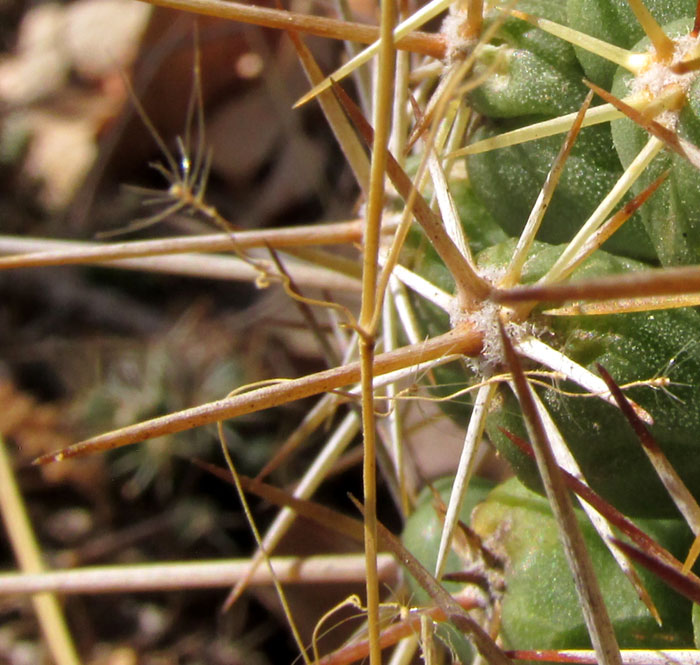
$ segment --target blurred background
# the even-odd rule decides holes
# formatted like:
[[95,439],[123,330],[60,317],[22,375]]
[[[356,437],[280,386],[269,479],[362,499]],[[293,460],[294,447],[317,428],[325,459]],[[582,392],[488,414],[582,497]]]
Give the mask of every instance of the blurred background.
[[[237,228],[250,229],[348,219],[357,214],[357,189],[316,105],[290,113],[291,105],[308,87],[288,39],[276,32],[222,20],[199,18],[127,0],[79,0],[64,3],[0,0],[0,232],[4,236],[90,240],[108,233],[118,239],[153,238],[216,231],[197,215],[175,214],[135,233],[125,231],[131,222],[157,216],[165,207],[144,205],[143,187],[164,195],[170,186],[152,163],[167,163],[154,136],[154,129],[179,163],[175,138],[192,136],[187,156],[196,160],[204,143],[213,149],[205,199]],[[254,544],[232,489],[191,463],[192,457],[222,463],[214,428],[203,428],[78,461],[30,468],[31,459],[96,433],[219,398],[240,385],[272,377],[298,376],[327,366],[296,309],[278,287],[261,290],[250,284],[80,266],[0,272],[0,422],[48,567],[249,556]],[[191,663],[221,665],[293,662],[297,654],[271,589],[249,592],[228,614],[219,613],[226,590],[134,595],[73,596],[66,599],[65,612],[84,662],[113,665]],[[312,403],[298,403],[227,423],[228,443],[241,473],[256,474]],[[49,662],[28,598],[0,597],[0,662],[19,665]],[[357,589],[329,587],[292,590],[292,608],[307,639],[321,613]],[[318,501],[351,512],[345,493],[362,494],[357,446],[315,496]],[[282,544],[279,553],[334,552],[357,548],[334,535],[301,523]],[[305,452],[274,473],[273,483],[288,487],[308,464],[326,431]],[[307,39],[323,70],[330,71],[343,56],[340,43]],[[197,130],[197,112],[189,122],[197,56],[200,60],[205,138]],[[431,453],[431,476],[449,466],[459,440],[446,423],[444,460]],[[401,526],[390,499],[383,497],[381,519],[397,531]],[[373,7],[359,1],[350,4],[357,20],[374,23]],[[11,546],[2,538],[0,552],[3,570],[16,569]],[[252,501],[261,527],[274,516],[274,508]],[[333,14],[323,5],[299,1],[291,10]],[[326,650],[348,633],[340,629],[327,637]],[[137,99],[153,128],[147,128],[136,109]]]

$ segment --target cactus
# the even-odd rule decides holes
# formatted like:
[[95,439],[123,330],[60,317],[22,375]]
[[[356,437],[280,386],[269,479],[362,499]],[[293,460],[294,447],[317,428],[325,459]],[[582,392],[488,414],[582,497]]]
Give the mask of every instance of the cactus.
[[[546,499],[528,490],[514,478],[492,490],[485,498],[481,484],[477,484],[462,512],[462,523],[469,524],[492,555],[492,570],[481,571],[485,579],[502,577],[502,588],[491,589],[501,615],[501,636],[505,645],[517,650],[591,648],[564,554],[558,538],[556,523]],[[624,576],[613,558],[581,510],[576,510],[578,517],[621,648],[685,648],[691,643],[691,602],[671,592],[654,575],[643,574],[644,581],[663,620],[663,625],[657,624]],[[432,495],[424,495],[420,504],[407,523],[403,537],[405,543],[427,567],[434,566],[442,523],[435,509]],[[647,519],[639,522],[640,528],[673,553],[683,555],[690,543],[690,535],[682,520]],[[473,551],[463,547],[459,558],[453,553],[446,568],[446,575],[464,570],[475,571],[478,559]],[[457,583],[446,583],[454,594],[461,590]],[[413,581],[412,586],[421,599],[420,587]]]

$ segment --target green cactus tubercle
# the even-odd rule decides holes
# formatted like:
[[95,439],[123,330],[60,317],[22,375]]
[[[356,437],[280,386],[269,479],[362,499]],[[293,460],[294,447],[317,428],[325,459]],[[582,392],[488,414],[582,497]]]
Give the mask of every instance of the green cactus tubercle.
[[[476,70],[494,67],[496,73],[472,93],[470,103],[483,114],[484,124],[474,136],[475,141],[578,110],[586,94],[585,78],[629,102],[633,95],[646,94],[641,111],[664,98],[678,96],[673,108],[656,119],[695,145],[700,144],[700,98],[695,70],[679,75],[673,71],[679,60],[696,56],[697,38],[690,33],[697,3],[687,1],[646,3],[677,48],[672,62],[660,64],[625,0],[570,0],[565,8],[563,3],[523,0],[517,9],[588,34],[635,53],[650,54],[643,65],[635,65],[635,74],[579,47],[574,47],[518,18],[509,17],[497,33],[497,45],[490,46]],[[679,155],[663,152],[633,185],[636,194],[669,166],[672,174],[662,188],[643,209],[607,242],[606,249],[615,253],[667,265],[697,262],[700,253],[700,196],[695,167]],[[578,139],[538,235],[544,242],[559,243],[570,240],[647,142],[649,135],[627,118],[585,128]],[[518,235],[561,142],[555,137],[550,137],[467,157],[470,183],[489,211],[510,235]]]
[[[518,281],[525,285],[543,278],[616,183],[629,176],[629,190],[611,209],[631,200],[667,169],[667,180],[628,222],[569,276],[578,280],[700,262],[700,179],[692,147],[700,145],[700,81],[694,61],[700,57],[700,43],[693,31],[696,0],[651,0],[645,3],[674,46],[668,58],[651,46],[626,0],[522,0],[504,20],[502,8],[487,14],[485,24],[501,19],[496,35],[481,51],[473,72],[486,82],[469,93],[469,103],[481,116],[466,153],[467,182],[451,186],[481,275],[501,275],[513,257],[515,245],[561,145],[561,133],[540,138],[486,150],[480,142],[578,111],[589,91],[584,79],[610,92],[691,147],[688,159],[675,153],[628,117],[584,127],[577,139]],[[595,375],[598,362],[649,418],[648,429],[695,498],[700,500],[700,459],[697,434],[700,430],[700,313],[692,307],[555,316],[546,302],[528,312],[524,337],[534,336]],[[492,491],[484,501],[484,487],[477,486],[460,518],[501,553],[505,562],[501,637],[506,647],[519,649],[586,648],[590,645],[578,602],[536,466],[506,437],[504,430],[529,438],[519,404],[509,387],[501,385],[489,407],[484,428],[488,439],[508,461],[517,477]],[[623,513],[643,519],[638,524],[661,544],[683,558],[693,538],[620,409],[567,379],[543,380],[534,388],[591,487]],[[644,582],[663,619],[663,627],[658,626],[582,513],[579,519],[620,645],[629,648],[688,648],[697,639],[700,611],[645,573]],[[408,523],[403,538],[430,570],[434,570],[442,524],[428,497]],[[573,45],[521,18],[523,12],[592,36],[628,51],[624,66],[577,42]],[[446,291],[453,291],[452,277],[431,249],[414,250],[413,269]],[[490,376],[478,365],[471,373],[462,367],[435,370],[435,377],[454,391]],[[451,324],[446,313],[416,298],[416,307],[426,333],[435,334]],[[471,416],[468,405],[440,402],[448,415],[462,424]],[[446,571],[466,564],[452,551]],[[646,168],[635,164],[645,149],[650,156]],[[525,357],[524,371],[543,368]],[[501,361],[489,375],[509,370]],[[597,99],[589,113],[597,113],[604,100]],[[454,583],[445,583],[454,594],[458,591]],[[426,602],[414,585],[417,600]]]
[[[502,564],[503,584],[501,603],[501,638],[508,649],[528,649],[591,648],[572,579],[559,539],[557,525],[546,500],[512,479],[487,492],[485,482],[476,478],[476,487],[469,493],[461,514],[463,524],[469,524]],[[691,603],[666,587],[650,574],[642,573],[644,583],[663,620],[662,627],[657,624],[622,573],[614,559],[581,510],[576,510],[577,515],[621,648],[688,648],[692,643]],[[424,493],[418,508],[405,527],[403,541],[429,569],[434,565],[442,525],[431,494]],[[684,553],[691,540],[690,531],[681,520],[641,520],[638,526],[674,553]],[[468,551],[458,555],[452,552],[446,571],[451,572],[473,568],[473,560]],[[416,602],[428,602],[419,586],[411,580]],[[456,583],[445,583],[454,594],[460,590]],[[451,646],[455,649],[455,640],[452,634]]]

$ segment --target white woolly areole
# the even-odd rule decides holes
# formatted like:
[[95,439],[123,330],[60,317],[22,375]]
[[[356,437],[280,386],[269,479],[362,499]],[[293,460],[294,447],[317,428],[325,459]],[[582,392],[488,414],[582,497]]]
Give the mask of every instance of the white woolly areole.
[[[482,350],[479,356],[465,359],[479,376],[490,376],[495,369],[507,363],[501,337],[499,322],[505,309],[500,305],[489,301],[482,302],[477,310],[466,311],[461,307],[455,297],[452,304],[453,310],[449,313],[452,326],[456,327],[461,324],[468,323],[483,336]],[[515,322],[504,320],[506,332],[515,343],[526,337],[536,335],[536,326],[530,322],[520,323]]]
[[446,39],[447,46],[445,59],[449,63],[462,58],[464,54],[469,52],[473,49],[477,42],[474,38],[465,38],[462,33],[466,17],[465,12],[457,7],[459,3],[456,3],[450,7],[449,12],[443,21],[440,32]]
[[[697,75],[697,71],[678,73],[674,72],[672,68],[683,61],[689,52],[697,48],[700,38],[689,34],[674,39],[675,48],[671,64],[657,62],[654,49],[650,50],[649,66],[632,79],[629,85],[629,91],[633,94],[645,94],[651,99],[657,98],[670,86],[675,86],[685,92]],[[657,116],[656,120],[670,129],[675,129],[679,115],[678,111],[667,111]]]
[[[448,312],[450,319],[451,327],[456,328],[463,324],[468,323],[474,324],[475,311],[471,310],[465,310],[460,303],[458,298],[454,298],[451,304],[451,308]],[[479,266],[478,270],[480,277],[484,279],[492,285],[498,285],[506,273],[506,266]],[[489,303],[481,303],[480,308],[484,307]],[[498,324],[496,320],[496,329],[498,329]]]
[[[513,322],[507,319],[508,310],[501,305],[487,300],[480,303],[478,308],[465,310],[457,297],[451,301],[451,308],[448,312],[452,329],[464,324],[469,324],[483,336],[483,343],[482,350],[479,356],[465,359],[477,375],[484,376],[490,376],[496,368],[501,367],[507,362],[500,332],[499,319],[504,322],[506,332],[515,344],[523,338],[538,335],[538,327],[530,322]],[[479,275],[493,285],[498,285],[507,272],[507,268],[503,266],[480,266]]]
[[[475,361],[475,369],[484,375],[490,374],[496,368],[502,366],[507,362],[501,336],[499,324],[499,319],[503,310],[501,306],[487,301],[481,308],[470,315],[469,319],[472,324],[483,336],[483,345],[481,354]],[[515,342],[534,333],[534,326],[530,323],[518,323],[507,321],[505,325],[506,334]]]

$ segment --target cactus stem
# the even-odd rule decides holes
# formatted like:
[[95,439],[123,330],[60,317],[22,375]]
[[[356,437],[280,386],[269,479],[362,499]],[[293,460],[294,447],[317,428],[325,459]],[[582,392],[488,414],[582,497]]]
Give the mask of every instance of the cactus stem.
[[649,64],[649,54],[638,54],[606,42],[558,23],[531,15],[521,11],[512,9],[508,13],[568,42],[606,59],[636,74]]
[[[530,125],[479,141],[455,151],[447,156],[450,158],[455,158],[489,151],[519,144],[566,132],[570,129],[579,112],[575,112]],[[588,110],[581,126],[586,127],[607,122],[621,118],[625,115],[610,104],[605,104]],[[638,95],[627,99],[627,104],[637,109],[647,108],[649,102],[646,96]]]
[[674,468],[651,433],[644,425],[628,399],[614,381],[608,372],[601,365],[597,365],[598,370],[613,396],[618,406],[625,416],[633,429],[659,478],[664,485],[679,511],[695,536],[700,535],[700,506]]
[[666,179],[671,171],[667,170],[640,193],[627,203],[597,229],[581,247],[577,254],[570,261],[568,267],[561,275],[561,279],[565,279],[585,260],[589,257],[627,221],[649,198]]
[[512,286],[519,281],[526,259],[558,183],[570,152],[580,131],[583,120],[592,100],[592,95],[590,91],[577,115],[561,148],[552,165],[519,239],[506,273],[499,285],[506,287]]
[[560,280],[569,270],[571,263],[575,259],[581,248],[601,225],[615,206],[663,147],[664,143],[656,137],[651,137],[645,146],[625,171],[618,181],[567,247],[549,271],[539,280],[539,284],[550,284]]
[[[615,535],[606,517],[595,508],[587,503],[581,496],[577,496],[578,503],[588,517],[592,525],[603,541],[623,573],[628,579],[640,599],[645,605],[659,626],[662,625],[662,619],[646,588],[629,559],[612,545],[611,541]],[[532,396],[550,441],[555,459],[562,469],[584,483],[585,479],[580,468],[550,414],[534,390]]]
[[553,455],[550,442],[534,402],[533,393],[522,370],[521,362],[502,323],[501,334],[508,366],[512,372],[517,396],[522,409],[526,426],[532,442],[538,469],[559,530],[559,534],[575,584],[585,622],[599,662],[603,665],[622,665],[619,649],[612,624],[587,550],[561,473]]
[[[610,504],[574,475],[560,467],[566,486],[575,494],[596,510],[600,514],[604,516],[607,521],[618,529],[634,543],[644,550],[655,554],[676,568],[680,570],[681,564],[675,557]],[[534,460],[534,452],[530,444],[514,434],[500,427],[503,433],[519,448],[522,453]]]
[[700,579],[691,572],[685,575],[673,565],[649,552],[641,550],[621,540],[614,539],[615,545],[625,552],[628,556],[663,580],[667,585],[695,603],[700,603]]

